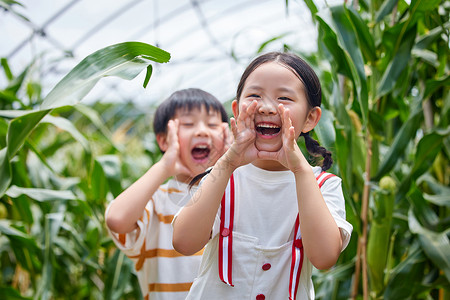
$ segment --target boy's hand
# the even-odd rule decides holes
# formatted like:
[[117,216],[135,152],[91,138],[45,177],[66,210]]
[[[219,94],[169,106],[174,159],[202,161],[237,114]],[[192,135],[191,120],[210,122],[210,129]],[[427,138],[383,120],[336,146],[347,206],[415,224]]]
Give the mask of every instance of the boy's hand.
[[230,119],[232,134],[233,132],[233,142],[226,154],[228,162],[233,166],[237,168],[238,167],[249,163],[258,158],[258,151],[255,146],[256,133],[255,128],[254,121],[257,103],[255,100],[250,105],[242,104],[241,110],[236,120],[234,117]]
[[174,120],[169,120],[167,127],[167,143],[168,147],[160,161],[165,165],[170,176],[173,176],[181,174],[188,175],[192,177],[195,175],[182,163],[180,156],[180,146],[178,138],[179,119]]

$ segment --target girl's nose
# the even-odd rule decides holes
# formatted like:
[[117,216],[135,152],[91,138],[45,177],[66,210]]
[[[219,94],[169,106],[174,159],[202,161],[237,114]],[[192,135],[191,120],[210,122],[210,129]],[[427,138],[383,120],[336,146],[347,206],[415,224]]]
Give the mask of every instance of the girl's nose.
[[260,99],[262,100],[257,102],[259,102],[258,112],[262,114],[273,115],[271,114],[276,114],[277,112],[276,104],[271,99],[263,98],[265,99]]

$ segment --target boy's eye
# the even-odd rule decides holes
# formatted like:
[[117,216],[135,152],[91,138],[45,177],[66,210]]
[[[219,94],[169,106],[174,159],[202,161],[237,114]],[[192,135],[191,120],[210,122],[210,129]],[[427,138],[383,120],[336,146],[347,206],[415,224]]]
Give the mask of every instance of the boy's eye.
[[180,124],[183,126],[193,126],[194,124],[190,122],[184,122]]
[[256,94],[251,94],[247,97],[250,98],[260,98],[260,96]]
[[219,125],[215,123],[211,123],[207,125],[212,128],[217,128]]

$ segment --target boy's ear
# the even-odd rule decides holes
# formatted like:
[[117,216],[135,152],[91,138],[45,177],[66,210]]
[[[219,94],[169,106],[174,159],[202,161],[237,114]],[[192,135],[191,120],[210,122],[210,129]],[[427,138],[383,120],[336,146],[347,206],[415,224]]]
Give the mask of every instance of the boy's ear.
[[239,105],[237,100],[235,98],[232,102],[232,111],[235,118],[237,118],[237,117],[239,113]]
[[160,133],[156,135],[156,139],[159,147],[162,152],[164,152],[166,151],[168,147],[167,138],[167,134],[165,133]]
[[322,112],[320,107],[316,106],[309,111],[304,127],[302,131],[303,132],[305,133],[310,131],[313,130],[319,121],[321,117]]

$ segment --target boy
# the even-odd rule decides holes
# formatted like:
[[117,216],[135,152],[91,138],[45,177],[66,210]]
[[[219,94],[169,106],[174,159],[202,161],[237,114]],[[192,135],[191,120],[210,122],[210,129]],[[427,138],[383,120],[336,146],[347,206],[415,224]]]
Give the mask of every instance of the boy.
[[186,89],[175,92],[156,109],[153,126],[158,145],[163,153],[161,160],[156,163],[139,179],[117,197],[108,207],[105,214],[107,227],[117,247],[133,260],[144,299],[185,299],[198,270],[201,259],[202,250],[192,256],[183,256],[174,250],[172,244],[172,217],[190,198],[197,189],[195,185],[190,191],[188,185],[192,177],[205,171],[207,167],[214,165],[217,160],[227,149],[228,137],[228,116],[223,106],[214,96],[200,89]]

